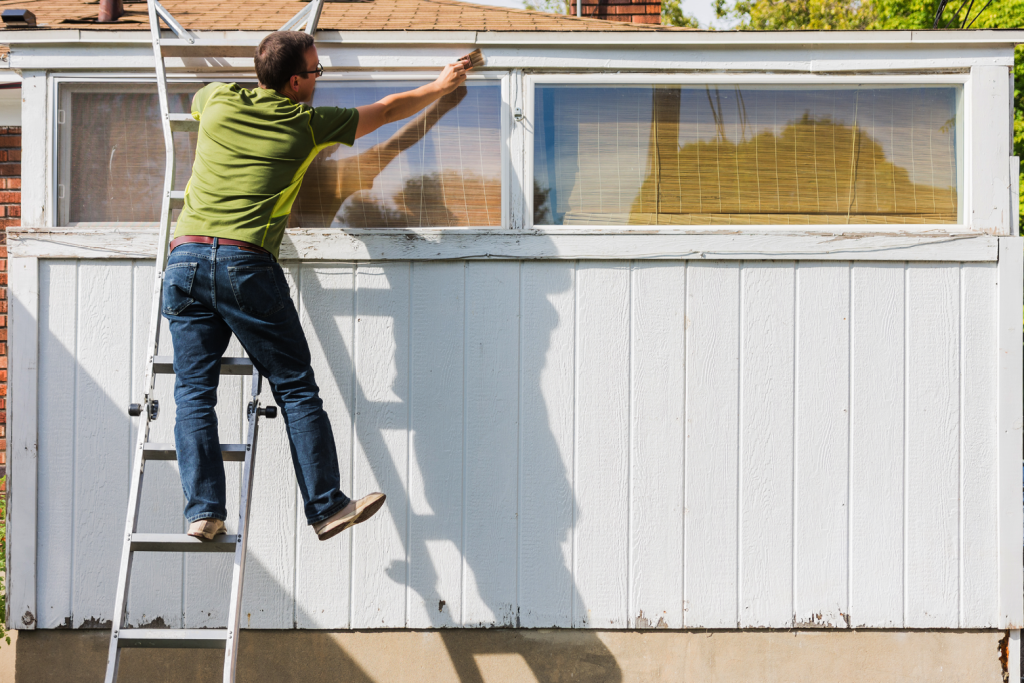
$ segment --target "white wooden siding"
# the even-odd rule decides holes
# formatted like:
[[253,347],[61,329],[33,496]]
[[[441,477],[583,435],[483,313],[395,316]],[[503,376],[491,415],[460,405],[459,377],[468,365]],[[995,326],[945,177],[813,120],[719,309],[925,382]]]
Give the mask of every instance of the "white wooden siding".
[[[389,502],[378,518],[324,544],[305,525],[281,419],[262,423],[242,622],[251,628],[581,627],[585,628],[892,627],[992,628],[1000,625],[998,497],[997,264],[699,260],[674,261],[401,262],[286,266],[336,437],[344,489],[358,495],[381,488]],[[99,626],[111,618],[134,425],[125,408],[137,397],[151,261],[50,260],[39,261],[39,370],[38,627]],[[129,607],[131,625],[215,626],[226,617],[229,556],[158,555],[138,561]],[[155,463],[147,472],[142,529],[149,532],[182,529],[182,500],[174,463]],[[247,386],[233,377],[220,390],[222,440],[239,440]],[[171,440],[174,411],[170,378],[160,379],[154,438]],[[229,464],[230,511],[237,505],[238,465]]]

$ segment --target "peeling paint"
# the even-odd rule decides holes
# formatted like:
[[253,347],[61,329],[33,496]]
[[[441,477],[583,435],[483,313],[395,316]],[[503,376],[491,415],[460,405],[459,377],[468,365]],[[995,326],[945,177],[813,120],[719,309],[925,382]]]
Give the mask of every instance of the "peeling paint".
[[[142,621],[137,628],[168,629],[172,627],[166,623],[163,618],[164,617],[158,617],[148,622]],[[143,619],[146,617],[143,614]]]
[[438,607],[438,611],[442,613],[447,601],[442,600],[439,600]]
[[63,623],[59,624],[54,628],[58,630],[71,629],[73,628],[72,622],[72,618],[69,616],[64,619]]
[[26,626],[31,626],[35,624],[36,620],[35,615],[29,610],[27,610],[21,618],[22,624]]
[[83,629],[112,629],[112,619],[101,619],[97,617],[90,617],[82,622],[78,628]]
[[1010,633],[1009,631],[1005,631],[1003,636],[998,643],[999,660],[1001,665],[1002,677],[1003,683],[1008,683],[1009,679],[1008,661],[1009,655],[1009,643]]

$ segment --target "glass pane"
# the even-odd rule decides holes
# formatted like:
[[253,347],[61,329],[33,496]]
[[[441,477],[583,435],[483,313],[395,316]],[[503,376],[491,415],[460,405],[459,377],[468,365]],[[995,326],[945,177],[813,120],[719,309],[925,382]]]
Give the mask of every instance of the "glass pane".
[[[61,128],[61,184],[64,188],[62,218],[69,223],[93,222],[158,223],[164,178],[164,144],[155,85],[100,86],[77,86],[62,93],[61,107],[65,114],[64,124]],[[196,133],[176,133],[176,187],[183,188],[188,180],[195,148]],[[201,85],[171,88],[170,111],[188,112],[192,95]]]
[[[414,117],[387,125],[348,148],[342,145],[327,148],[311,163],[292,213],[292,226],[393,228],[408,227],[501,226],[500,84],[470,84]],[[164,170],[164,147],[155,85],[74,85],[62,89],[61,107],[65,112],[65,125],[61,126],[60,180],[64,194],[60,200],[61,224],[87,222],[158,223]],[[423,83],[319,82],[313,105],[360,106]],[[197,134],[176,132],[177,168],[176,188],[183,189],[189,179]],[[171,111],[189,111],[192,94],[203,84],[172,86]]]
[[[292,213],[291,226],[325,226],[367,228],[501,226],[501,166],[500,85],[496,83],[469,83],[412,118],[389,124],[358,140],[352,148],[340,145],[321,151],[309,168]],[[355,107],[374,103],[389,94],[406,91],[424,84],[422,82],[319,82],[313,105]]]
[[834,87],[830,88],[649,86],[642,87],[538,85],[535,92],[534,223],[540,225],[694,225],[959,223],[962,185],[962,117],[958,114],[960,87]]

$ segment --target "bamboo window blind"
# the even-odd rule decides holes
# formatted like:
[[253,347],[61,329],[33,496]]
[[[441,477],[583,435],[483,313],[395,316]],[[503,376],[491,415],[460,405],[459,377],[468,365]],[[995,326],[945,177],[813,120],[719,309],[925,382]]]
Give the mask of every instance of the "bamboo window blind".
[[[500,86],[495,83],[468,84],[414,117],[388,125],[358,140],[352,148],[337,144],[322,151],[310,165],[292,212],[291,226],[386,228],[410,227],[501,226],[501,193]],[[61,94],[65,123],[61,130],[58,201],[62,224],[114,223],[148,225],[158,222],[164,171],[164,148],[155,85],[76,85]],[[321,81],[316,90],[314,106],[354,107],[374,102],[388,94],[414,88],[422,83]],[[189,177],[195,148],[195,133],[175,133],[178,156],[176,187],[184,187]],[[182,86],[171,93],[171,111],[189,111],[192,94],[201,86]]]
[[596,87],[541,84],[536,87],[534,154],[534,223],[540,225],[774,225],[801,224],[950,224],[959,222],[963,162],[959,87],[838,87],[827,88],[700,86]]

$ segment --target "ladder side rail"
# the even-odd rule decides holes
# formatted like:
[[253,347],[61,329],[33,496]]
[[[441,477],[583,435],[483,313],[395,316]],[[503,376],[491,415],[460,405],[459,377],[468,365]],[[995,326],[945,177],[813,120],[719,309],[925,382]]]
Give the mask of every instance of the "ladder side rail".
[[147,1],[156,72],[159,106],[165,143],[165,171],[164,190],[161,202],[161,219],[156,258],[149,331],[143,409],[134,456],[128,508],[126,516],[121,560],[118,575],[118,583],[105,678],[105,683],[116,683],[119,664],[120,649],[118,645],[119,632],[124,625],[133,556],[130,543],[131,535],[136,530],[141,507],[140,500],[144,472],[143,445],[148,441],[151,416],[150,406],[155,379],[153,359],[158,353],[163,273],[166,264],[170,229],[170,191],[173,184],[176,160],[170,123],[165,71],[160,41],[161,37],[156,0]]
[[130,578],[133,559],[133,553],[131,549],[131,536],[136,530],[141,509],[141,493],[143,484],[145,463],[143,457],[143,450],[149,436],[150,420],[150,413],[147,408],[142,415],[142,421],[139,427],[132,469],[132,475],[121,558],[119,567],[117,589],[111,636],[109,647],[105,683],[116,683],[120,651],[118,642],[120,631],[124,626],[130,583]]
[[158,16],[166,23],[179,39],[183,40],[190,44],[194,44],[195,40],[193,36],[183,27],[174,18],[163,6],[154,0],[155,9]]
[[229,605],[223,679],[223,683],[235,683],[235,674],[239,644],[239,629],[250,510],[254,476],[255,458],[258,437],[259,401],[262,379],[257,369],[253,367],[251,400],[248,411],[248,432],[246,441],[247,447],[242,474],[242,484],[239,503],[239,513],[234,560],[232,571],[232,586]]
[[287,22],[278,30],[281,31],[287,31],[295,29],[295,27],[302,25],[306,20],[311,8],[311,3],[307,4],[300,10]]
[[176,158],[172,131],[169,119],[169,107],[166,78],[166,74],[161,45],[161,34],[158,11],[159,3],[155,0],[148,0],[150,26],[154,55],[160,115],[165,145],[165,174],[163,191],[161,199],[160,225],[158,238],[150,316],[150,324],[147,351],[147,366],[143,407],[144,411],[148,411],[156,378],[153,371],[153,358],[159,353],[160,321],[160,310],[162,299],[162,285],[168,254],[171,226],[171,197],[176,169]]
[[313,35],[317,27],[323,6],[323,0],[310,0],[309,4],[310,10],[309,20],[306,25],[305,32],[310,35]]

